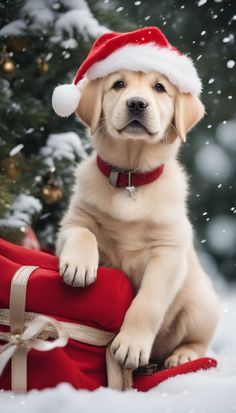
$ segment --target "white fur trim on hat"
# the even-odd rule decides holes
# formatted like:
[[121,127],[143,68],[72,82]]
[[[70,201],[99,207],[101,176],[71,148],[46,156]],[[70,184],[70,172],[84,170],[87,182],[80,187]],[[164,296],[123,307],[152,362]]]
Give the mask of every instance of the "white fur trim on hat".
[[107,76],[107,75],[119,70],[124,70],[148,72],[152,70],[158,71],[165,76],[178,88],[181,93],[190,93],[196,95],[200,95],[202,87],[201,81],[193,64],[192,60],[184,55],[179,54],[178,52],[169,48],[161,48],[152,43],[148,43],[150,44],[138,45],[129,44],[110,54],[109,56],[102,60],[97,62],[87,71],[86,76],[89,80]]

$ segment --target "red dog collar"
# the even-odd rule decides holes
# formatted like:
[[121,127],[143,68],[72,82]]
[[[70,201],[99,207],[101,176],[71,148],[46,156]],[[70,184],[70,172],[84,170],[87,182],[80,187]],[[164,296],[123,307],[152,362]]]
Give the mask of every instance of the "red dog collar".
[[127,188],[139,186],[144,185],[150,183],[159,178],[162,173],[164,169],[164,164],[162,164],[154,170],[147,172],[136,172],[133,170],[126,170],[118,168],[108,164],[97,155],[97,164],[99,169],[105,176],[109,178],[109,183],[114,187],[119,187],[119,188],[123,187]]

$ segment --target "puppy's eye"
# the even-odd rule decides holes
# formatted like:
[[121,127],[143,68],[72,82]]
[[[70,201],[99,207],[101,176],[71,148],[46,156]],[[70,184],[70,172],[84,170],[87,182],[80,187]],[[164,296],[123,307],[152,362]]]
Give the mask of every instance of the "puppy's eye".
[[166,91],[164,86],[160,83],[158,83],[155,85],[155,89],[158,93],[162,93]]
[[124,82],[121,80],[116,81],[113,85],[112,88],[116,90],[124,88],[125,86]]

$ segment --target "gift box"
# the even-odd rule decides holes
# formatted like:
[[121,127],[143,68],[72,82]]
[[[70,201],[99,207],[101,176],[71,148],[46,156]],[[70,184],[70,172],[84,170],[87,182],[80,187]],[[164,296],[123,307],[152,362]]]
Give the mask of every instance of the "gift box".
[[1,389],[22,392],[34,389],[41,389],[53,387],[62,382],[67,382],[78,389],[94,390],[101,386],[108,386],[119,389],[123,389],[132,386],[138,390],[146,391],[170,377],[180,374],[216,366],[216,360],[208,358],[202,358],[171,369],[155,372],[148,370],[132,372],[121,368],[114,360],[109,349],[110,344],[114,337],[118,333],[126,312],[133,298],[134,294],[132,287],[124,273],[116,269],[99,267],[96,282],[85,288],[74,288],[64,284],[58,272],[58,257],[41,252],[29,250],[0,239],[0,385]]

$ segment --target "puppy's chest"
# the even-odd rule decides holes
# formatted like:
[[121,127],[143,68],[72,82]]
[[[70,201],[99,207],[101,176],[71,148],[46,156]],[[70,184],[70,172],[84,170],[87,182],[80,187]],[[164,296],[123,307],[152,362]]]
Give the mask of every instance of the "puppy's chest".
[[111,266],[122,269],[132,280],[135,284],[139,284],[144,271],[145,266],[154,248],[158,246],[160,238],[158,228],[152,221],[138,222],[125,222],[106,216],[100,215],[96,217],[97,226],[96,235],[100,256],[100,265]]

